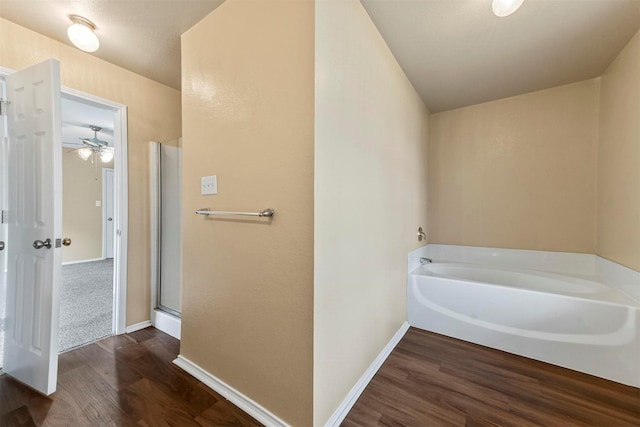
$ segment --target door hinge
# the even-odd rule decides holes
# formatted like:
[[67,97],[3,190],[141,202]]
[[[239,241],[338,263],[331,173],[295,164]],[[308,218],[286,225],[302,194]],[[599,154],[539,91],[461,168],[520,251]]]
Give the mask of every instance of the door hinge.
[[0,115],[6,115],[5,109],[6,111],[6,106],[10,104],[10,102],[9,101],[2,98],[0,98]]
[[0,223],[4,224],[7,223],[8,223],[8,211],[2,209],[0,219]]

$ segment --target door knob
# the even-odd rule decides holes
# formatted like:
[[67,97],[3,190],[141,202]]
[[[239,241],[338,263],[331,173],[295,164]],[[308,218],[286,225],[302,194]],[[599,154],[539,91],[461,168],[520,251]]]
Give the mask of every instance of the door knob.
[[111,221],[112,221],[112,218],[109,218],[106,220]]
[[0,241],[0,251],[4,250],[5,246],[5,242],[4,241]]
[[49,239],[49,238],[44,241],[38,240],[34,241],[33,246],[36,249],[40,249],[44,247],[45,247],[48,249],[52,248],[51,239]]
[[70,238],[66,237],[68,238],[63,238],[62,241],[62,245],[66,246],[70,246],[72,242]]

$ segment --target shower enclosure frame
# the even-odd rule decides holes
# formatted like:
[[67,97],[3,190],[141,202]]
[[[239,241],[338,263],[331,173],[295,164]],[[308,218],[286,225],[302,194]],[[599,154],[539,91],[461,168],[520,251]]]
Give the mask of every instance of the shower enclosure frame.
[[161,205],[162,201],[161,184],[161,143],[153,141],[150,144],[150,214],[151,236],[150,307],[150,319],[153,326],[174,337],[180,340],[181,322],[181,313],[161,304],[161,261],[162,227]]

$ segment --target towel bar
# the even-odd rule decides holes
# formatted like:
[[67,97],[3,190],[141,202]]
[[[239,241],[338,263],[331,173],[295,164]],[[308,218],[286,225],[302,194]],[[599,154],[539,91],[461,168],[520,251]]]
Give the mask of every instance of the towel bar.
[[233,215],[246,216],[269,217],[273,217],[275,213],[274,209],[269,208],[264,210],[260,212],[244,212],[222,211],[212,211],[207,208],[203,208],[195,211],[195,213],[199,215],[226,215],[224,216]]

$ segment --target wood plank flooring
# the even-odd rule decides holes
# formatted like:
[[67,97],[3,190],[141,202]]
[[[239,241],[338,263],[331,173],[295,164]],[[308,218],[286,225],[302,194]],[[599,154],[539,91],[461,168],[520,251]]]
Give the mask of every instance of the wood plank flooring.
[[0,426],[88,426],[261,426],[258,422],[213,391],[171,363],[179,351],[179,341],[154,328],[149,328],[129,334],[107,338],[60,355],[57,393],[49,397],[42,396],[6,375],[0,376]]
[[343,427],[367,426],[462,426],[466,427],[527,426],[544,426],[555,427],[584,426],[613,427],[640,426],[640,389],[623,385],[574,371],[417,329],[411,328],[404,337],[367,387],[342,424]]
[[[640,390],[569,370],[420,330],[411,328],[370,383],[343,423],[343,427],[366,426],[453,426],[476,427],[516,426],[587,426],[610,427],[640,426]],[[260,426],[258,422],[171,363],[179,352],[179,341],[153,328],[148,328],[131,334],[108,338],[60,355],[58,390],[52,397],[44,397],[5,375],[0,377],[0,426]]]

